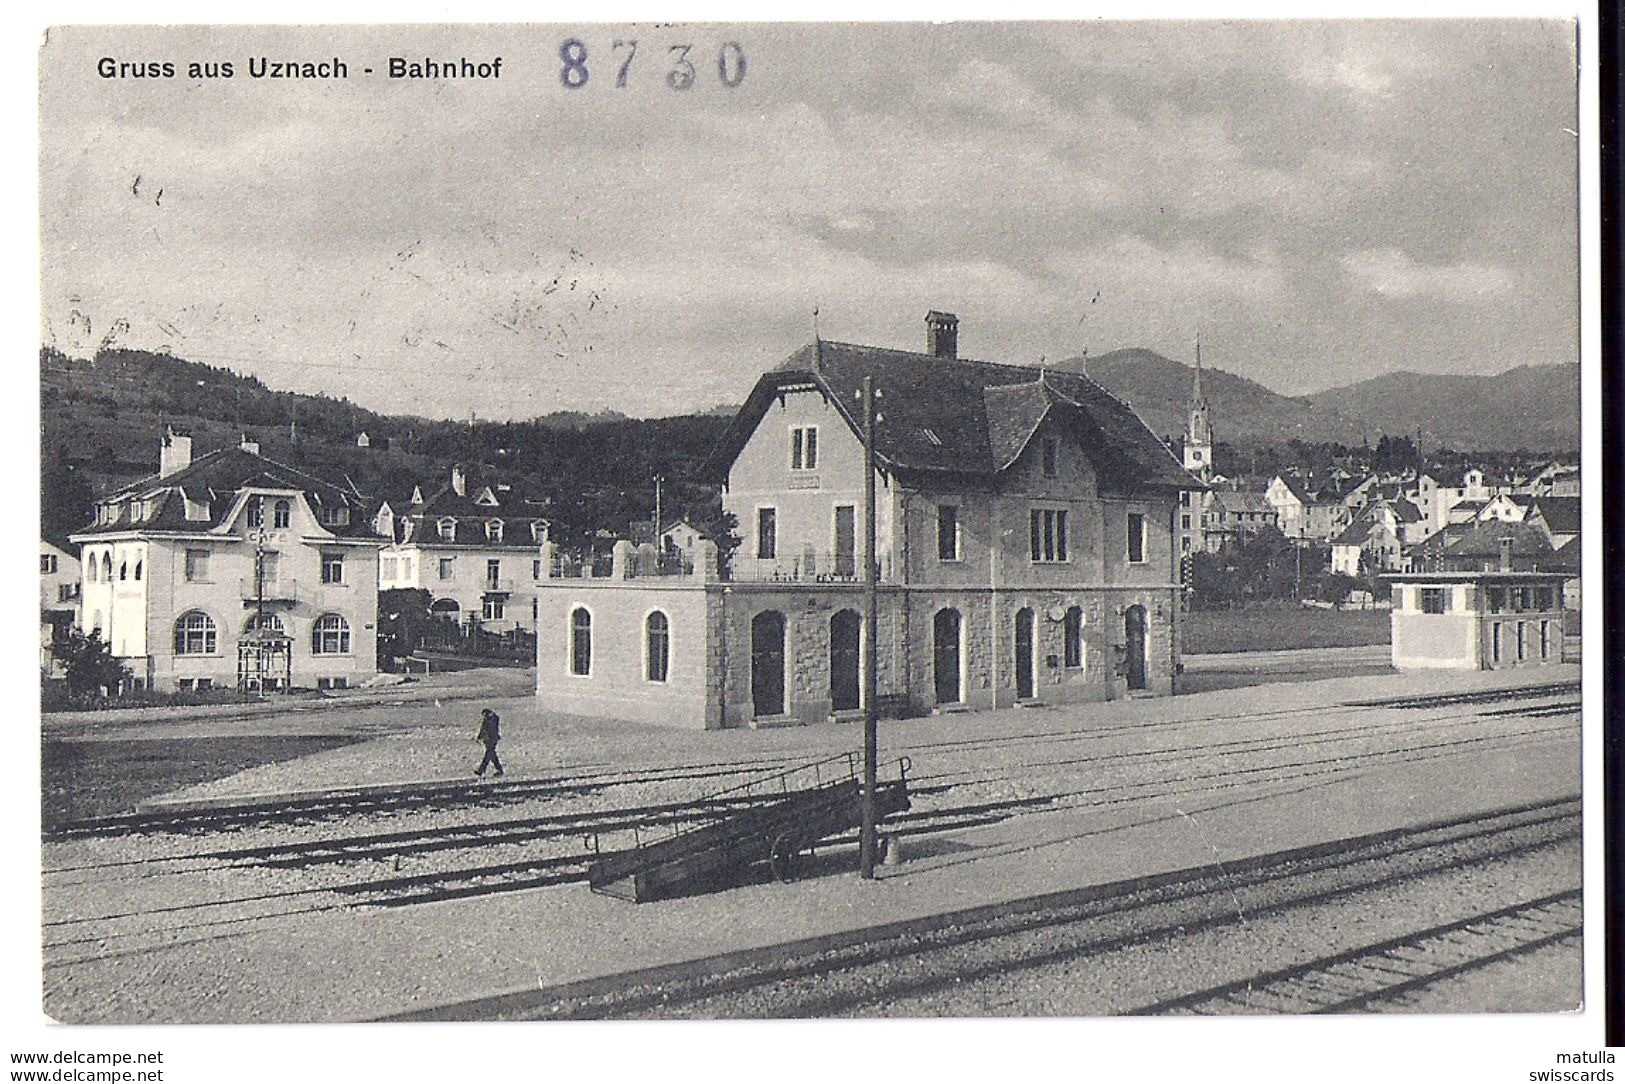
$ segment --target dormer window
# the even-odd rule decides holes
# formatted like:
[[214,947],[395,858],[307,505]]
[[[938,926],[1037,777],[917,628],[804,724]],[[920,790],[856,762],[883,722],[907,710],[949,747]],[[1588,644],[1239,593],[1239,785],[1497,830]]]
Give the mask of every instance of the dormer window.
[[258,497],[253,497],[248,499],[247,512],[247,526],[251,528],[259,528],[263,527],[264,516],[262,499]]
[[322,507],[319,517],[320,521],[326,526],[347,526],[350,521],[350,511],[347,505],[341,505],[331,507]]
[[452,517],[443,517],[437,521],[437,531],[440,539],[444,541],[454,541],[456,532],[456,519]]
[[531,522],[530,527],[531,536],[533,541],[540,542],[546,538],[547,530],[547,525],[545,521],[537,520]]
[[485,527],[485,532],[487,540],[494,543],[501,543],[503,540],[503,533],[504,525],[502,520],[498,519],[487,520]]

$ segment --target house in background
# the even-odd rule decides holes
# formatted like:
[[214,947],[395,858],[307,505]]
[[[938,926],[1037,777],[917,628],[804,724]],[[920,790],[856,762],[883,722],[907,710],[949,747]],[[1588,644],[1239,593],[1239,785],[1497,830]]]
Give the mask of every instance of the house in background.
[[1351,523],[1353,518],[1351,508],[1335,495],[1322,495],[1312,490],[1306,479],[1292,472],[1284,472],[1274,476],[1265,491],[1265,498],[1275,511],[1280,531],[1288,538],[1301,543],[1307,540],[1328,541]]
[[[816,722],[861,712],[861,660],[875,651],[882,710],[927,711],[1107,699],[1135,692],[1171,694],[1179,669],[1179,494],[1204,488],[1123,402],[1080,374],[959,359],[956,317],[932,312],[925,353],[815,341],[760,378],[710,463],[745,537],[724,569],[705,540],[692,572],[660,575],[656,547],[617,543],[609,577],[561,562],[539,594],[537,698],[551,710],[706,728]],[[876,388],[878,642],[864,637],[862,387],[867,376]]]
[[1279,530],[1278,516],[1275,508],[1263,493],[1214,488],[1209,499],[1203,535],[1203,547],[1209,552],[1218,552],[1227,546],[1246,542],[1266,530]]
[[86,632],[97,631],[140,686],[166,690],[226,686],[260,689],[343,686],[375,673],[378,548],[361,497],[352,490],[262,457],[253,441],[192,458],[191,438],[169,429],[163,438],[158,472],[97,501],[95,522],[72,535],[84,566],[79,626]]
[[63,676],[54,648],[65,640],[76,625],[81,592],[78,548],[64,536],[42,535],[40,543],[40,663],[42,672],[54,677]]
[[1576,496],[1541,496],[1533,498],[1528,514],[1523,521],[1537,527],[1544,533],[1554,549],[1563,547],[1579,536],[1581,529],[1581,499]]
[[1579,463],[1554,460],[1542,464],[1520,479],[1515,488],[1519,492],[1535,496],[1565,496],[1577,498],[1581,496],[1581,469]]
[[379,558],[379,590],[421,588],[431,593],[431,612],[463,626],[477,626],[491,632],[535,629],[537,582],[545,577],[540,548],[547,538],[548,522],[509,485],[472,479],[464,466],[454,465],[446,482],[426,493],[420,485],[406,498],[385,501],[374,520],[374,530],[385,539]]
[[1476,517],[1481,521],[1495,520],[1501,522],[1524,522],[1535,499],[1527,495],[1508,493],[1499,493],[1486,502]]

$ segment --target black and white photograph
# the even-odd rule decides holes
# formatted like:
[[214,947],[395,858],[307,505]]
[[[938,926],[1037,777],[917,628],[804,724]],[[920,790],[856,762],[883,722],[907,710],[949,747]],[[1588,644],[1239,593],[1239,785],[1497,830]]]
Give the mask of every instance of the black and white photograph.
[[[39,836],[17,828],[19,879],[38,861],[38,981],[20,975],[43,1070],[128,1070],[125,1080],[227,1080],[226,1067],[153,1060],[168,1043],[276,1050],[278,1030],[196,1026],[369,1024],[311,1031],[377,1047],[498,1043],[547,1047],[562,1021],[706,1021],[701,1049],[735,1034],[716,1021],[1064,1019],[1080,1044],[1133,1027],[1145,1080],[1157,1059],[1357,1019],[1301,1070],[1323,1079],[1379,1064],[1390,1035],[1480,1035],[1460,1079],[1610,1079],[1595,966],[1601,898],[1583,843],[1600,819],[1589,690],[1601,675],[1596,484],[1584,285],[1583,12],[1438,18],[1113,18],[1072,21],[581,22],[228,25],[41,25],[38,36]],[[838,1057],[840,1032],[780,1031],[762,1068]],[[369,1079],[286,1050],[230,1072]],[[696,1032],[589,1030],[594,1077],[623,1039]],[[407,1061],[387,1079],[445,1079]]]

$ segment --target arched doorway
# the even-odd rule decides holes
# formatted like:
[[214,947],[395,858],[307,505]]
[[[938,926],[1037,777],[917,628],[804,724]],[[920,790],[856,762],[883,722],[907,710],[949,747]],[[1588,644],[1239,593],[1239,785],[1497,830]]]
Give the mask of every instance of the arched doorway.
[[784,615],[776,611],[766,611],[755,615],[751,625],[751,682],[753,713],[755,717],[785,715],[785,634],[786,628]]
[[1143,606],[1133,605],[1125,613],[1125,663],[1128,689],[1143,691],[1147,686],[1146,641],[1147,627],[1146,612]]
[[1035,650],[1034,646],[1036,617],[1035,610],[1023,606],[1015,615],[1015,674],[1018,700],[1033,699],[1036,694]]
[[956,609],[946,608],[936,613],[933,623],[933,651],[935,702],[939,704],[953,704],[962,702],[961,615]]
[[861,705],[860,683],[862,618],[856,610],[844,609],[835,613],[830,620],[830,637],[829,654],[831,711],[856,711]]

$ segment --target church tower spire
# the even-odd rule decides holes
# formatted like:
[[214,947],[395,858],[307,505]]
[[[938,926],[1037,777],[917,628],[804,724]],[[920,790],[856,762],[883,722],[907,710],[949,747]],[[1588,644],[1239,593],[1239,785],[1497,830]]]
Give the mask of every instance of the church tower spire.
[[1212,439],[1210,406],[1203,393],[1200,347],[1200,335],[1198,331],[1195,366],[1191,397],[1188,403],[1187,429],[1184,442],[1183,465],[1189,470],[1205,480],[1210,475],[1212,458]]

